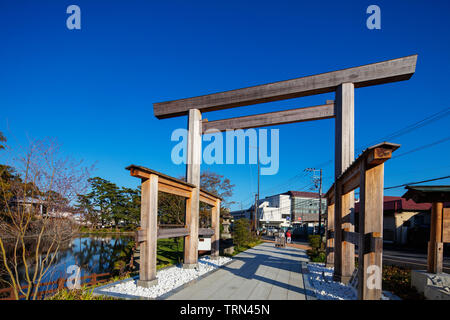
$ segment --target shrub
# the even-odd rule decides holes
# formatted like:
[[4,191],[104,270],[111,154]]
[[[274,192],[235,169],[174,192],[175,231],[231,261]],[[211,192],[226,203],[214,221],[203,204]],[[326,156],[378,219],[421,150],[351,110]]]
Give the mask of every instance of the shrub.
[[320,235],[309,235],[308,238],[309,243],[311,247],[311,248],[315,249],[319,249],[321,246],[321,239]]
[[308,240],[310,244],[311,248],[311,249],[307,250],[307,253],[310,258],[312,262],[325,262],[326,260],[326,254],[322,244],[320,235],[309,235]]
[[323,263],[326,262],[326,256],[325,252],[321,251],[319,251],[319,252],[315,254],[317,255],[312,256],[311,259],[312,262],[319,262]]
[[392,292],[401,298],[405,300],[421,300],[425,299],[424,296],[411,286],[411,270],[404,268],[395,266],[391,266],[383,265],[383,277],[382,282],[383,290],[387,290]]
[[233,231],[233,241],[235,245],[239,247],[244,246],[246,246],[252,239],[250,228],[250,221],[247,219],[243,218],[238,220],[234,222]]

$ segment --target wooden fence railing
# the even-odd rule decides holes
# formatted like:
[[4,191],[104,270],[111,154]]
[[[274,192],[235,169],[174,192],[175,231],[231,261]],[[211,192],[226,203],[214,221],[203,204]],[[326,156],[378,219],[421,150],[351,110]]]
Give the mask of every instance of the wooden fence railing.
[[[39,290],[37,295],[37,299],[42,299],[47,296],[51,294],[64,289],[67,278],[60,278],[54,281],[42,283],[39,286]],[[98,274],[94,273],[86,276],[80,277],[80,285],[86,285],[91,286],[108,281],[111,275],[110,273],[104,273]],[[0,300],[16,300],[13,286],[9,288],[0,289]],[[20,288],[23,290],[29,289],[29,285],[25,285]],[[19,292],[19,299],[25,298],[25,296]],[[89,280],[87,282],[84,280]]]

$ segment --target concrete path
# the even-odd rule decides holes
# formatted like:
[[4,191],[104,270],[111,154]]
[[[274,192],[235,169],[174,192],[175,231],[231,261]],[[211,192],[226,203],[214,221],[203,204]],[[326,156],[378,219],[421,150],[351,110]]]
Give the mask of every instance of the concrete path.
[[167,299],[184,300],[244,300],[248,299],[255,300],[305,300],[305,295],[301,265],[301,261],[308,261],[305,251],[300,249],[291,247],[281,248],[276,248],[273,243],[264,243],[233,257],[234,261],[226,266],[172,295]]

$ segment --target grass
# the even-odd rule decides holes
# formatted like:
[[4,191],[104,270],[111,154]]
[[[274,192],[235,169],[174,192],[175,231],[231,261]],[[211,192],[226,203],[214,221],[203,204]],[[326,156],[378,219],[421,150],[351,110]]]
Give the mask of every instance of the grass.
[[178,238],[179,241],[175,241],[177,238],[172,238],[170,239],[159,239],[157,243],[157,268],[160,269],[172,265],[180,263],[183,261],[183,253],[184,245],[183,238]]
[[79,232],[79,233],[84,234],[107,234],[116,233],[121,234],[119,233],[128,234],[134,234],[134,231],[126,228],[105,228],[97,229],[85,227],[80,227]]
[[107,296],[98,296],[93,294],[93,290],[97,287],[101,286],[131,277],[131,274],[125,274],[127,275],[112,277],[106,282],[91,286],[92,285],[83,285],[80,289],[76,289],[70,290],[66,288],[57,292],[50,297],[45,298],[45,300],[120,300],[120,299]]
[[224,255],[227,256],[233,256],[245,251],[249,249],[262,243],[263,243],[263,241],[259,239],[257,239],[247,243],[244,245],[239,246],[235,246],[234,251],[232,255]]

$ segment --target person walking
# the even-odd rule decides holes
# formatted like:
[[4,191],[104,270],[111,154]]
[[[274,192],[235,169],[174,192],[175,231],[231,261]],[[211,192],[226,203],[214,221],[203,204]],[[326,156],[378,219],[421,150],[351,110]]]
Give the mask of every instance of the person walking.
[[287,243],[291,243],[291,233],[289,228],[286,233],[286,235]]

